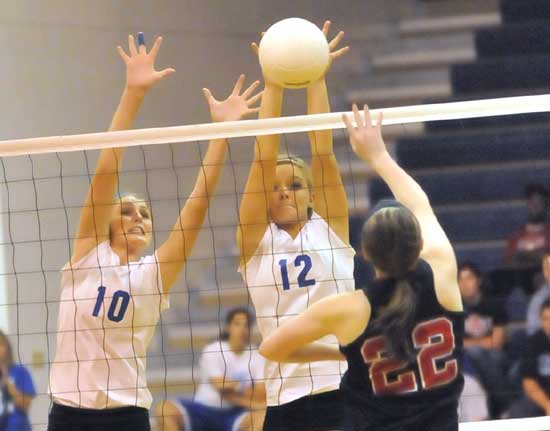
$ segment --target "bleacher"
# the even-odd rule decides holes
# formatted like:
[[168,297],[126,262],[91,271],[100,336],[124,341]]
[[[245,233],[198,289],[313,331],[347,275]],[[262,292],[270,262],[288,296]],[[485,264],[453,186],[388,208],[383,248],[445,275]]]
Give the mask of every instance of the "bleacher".
[[[526,221],[526,210],[523,203],[523,188],[529,181],[550,184],[550,117],[547,113],[495,118],[427,123],[424,135],[398,138],[396,142],[396,154],[401,165],[413,174],[429,195],[442,224],[455,246],[459,260],[475,260],[486,272],[501,265],[505,238]],[[500,19],[490,22],[488,13],[486,19],[470,20],[478,26],[471,29],[475,58],[468,61],[459,61],[448,66],[451,94],[424,98],[424,102],[439,102],[543,93],[550,87],[550,20],[550,3],[543,0],[501,0],[500,5]],[[388,196],[389,192],[379,179],[371,183],[370,196],[372,201]],[[447,34],[453,30],[446,31],[441,25],[440,31]],[[430,31],[437,26],[431,24]]]

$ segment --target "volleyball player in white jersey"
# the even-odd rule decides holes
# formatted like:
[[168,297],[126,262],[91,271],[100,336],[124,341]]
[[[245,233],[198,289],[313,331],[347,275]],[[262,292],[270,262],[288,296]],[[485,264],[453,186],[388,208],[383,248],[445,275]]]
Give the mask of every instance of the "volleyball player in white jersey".
[[[70,261],[63,269],[58,325],[56,358],[51,368],[49,385],[54,403],[50,413],[48,429],[52,431],[79,430],[101,431],[120,430],[150,430],[148,412],[152,399],[146,383],[146,352],[162,310],[169,306],[168,295],[193,247],[207,210],[209,198],[214,192],[227,150],[227,141],[215,140],[210,143],[193,190],[166,241],[151,256],[141,257],[152,238],[152,223],[150,211],[145,202],[132,198],[115,199],[124,149],[106,149],[101,152],[93,179],[82,210]],[[118,48],[119,53],[126,65],[126,86],[109,130],[121,130],[130,128],[146,93],[156,83],[175,70],[154,71],[154,63],[162,41],[159,37],[148,54],[140,33],[140,46],[136,47],[133,37],[129,36],[129,54]],[[208,90],[204,91],[214,121],[236,120],[257,110],[249,108],[260,96],[251,97],[257,82],[240,95],[244,79],[241,75],[230,97],[222,102],[216,101]]]
[[[237,239],[241,257],[240,270],[249,290],[256,312],[259,329],[265,339],[285,320],[299,314],[313,303],[334,293],[354,290],[353,269],[354,250],[349,245],[348,209],[346,195],[333,149],[332,131],[320,131],[309,134],[312,158],[312,172],[302,160],[292,156],[279,156],[280,136],[257,137],[254,157],[240,208],[240,217]],[[264,430],[331,430],[339,428],[343,419],[343,409],[338,387],[346,365],[336,360],[332,362],[297,364],[281,364],[266,362],[266,376],[267,408]],[[260,110],[260,118],[281,116],[283,89],[267,79]],[[324,76],[307,88],[308,114],[330,112],[326,83]],[[344,35],[342,31],[329,43],[331,61],[348,51],[348,47],[335,50]],[[324,35],[328,34],[331,23],[327,21],[323,27]],[[326,337],[325,342],[337,344],[335,337]]]

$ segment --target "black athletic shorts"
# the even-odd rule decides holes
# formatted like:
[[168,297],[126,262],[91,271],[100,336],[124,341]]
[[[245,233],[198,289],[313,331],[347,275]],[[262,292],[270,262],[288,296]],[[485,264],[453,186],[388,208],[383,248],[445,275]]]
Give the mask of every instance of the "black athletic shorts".
[[48,426],[48,431],[150,431],[149,413],[146,409],[138,407],[127,407],[108,409],[83,409],[70,407],[54,403],[49,415]]
[[329,431],[345,429],[345,409],[343,396],[339,390],[337,390],[303,397],[291,402],[277,406],[270,406],[267,408],[263,431]]

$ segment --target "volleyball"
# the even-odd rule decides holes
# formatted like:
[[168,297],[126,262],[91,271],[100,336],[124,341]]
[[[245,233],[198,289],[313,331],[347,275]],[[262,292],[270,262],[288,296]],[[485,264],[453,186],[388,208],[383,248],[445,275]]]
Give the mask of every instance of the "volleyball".
[[285,88],[303,88],[321,77],[328,67],[329,59],[329,47],[325,36],[315,24],[300,18],[288,18],[274,24],[266,31],[259,45],[259,60],[264,74],[266,78]]

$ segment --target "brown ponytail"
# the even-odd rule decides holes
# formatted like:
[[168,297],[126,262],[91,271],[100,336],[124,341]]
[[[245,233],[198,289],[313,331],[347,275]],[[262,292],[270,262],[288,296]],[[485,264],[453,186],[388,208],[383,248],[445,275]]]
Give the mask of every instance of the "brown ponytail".
[[385,278],[396,280],[390,284],[393,291],[388,302],[377,310],[373,322],[376,328],[380,328],[388,343],[387,348],[397,358],[408,361],[414,357],[414,348],[412,344],[410,335],[413,328],[416,309],[416,296],[407,273],[412,270],[418,261],[422,245],[421,231],[416,217],[407,209],[403,207],[383,208],[373,214],[364,225],[362,233],[362,247],[365,256]]

